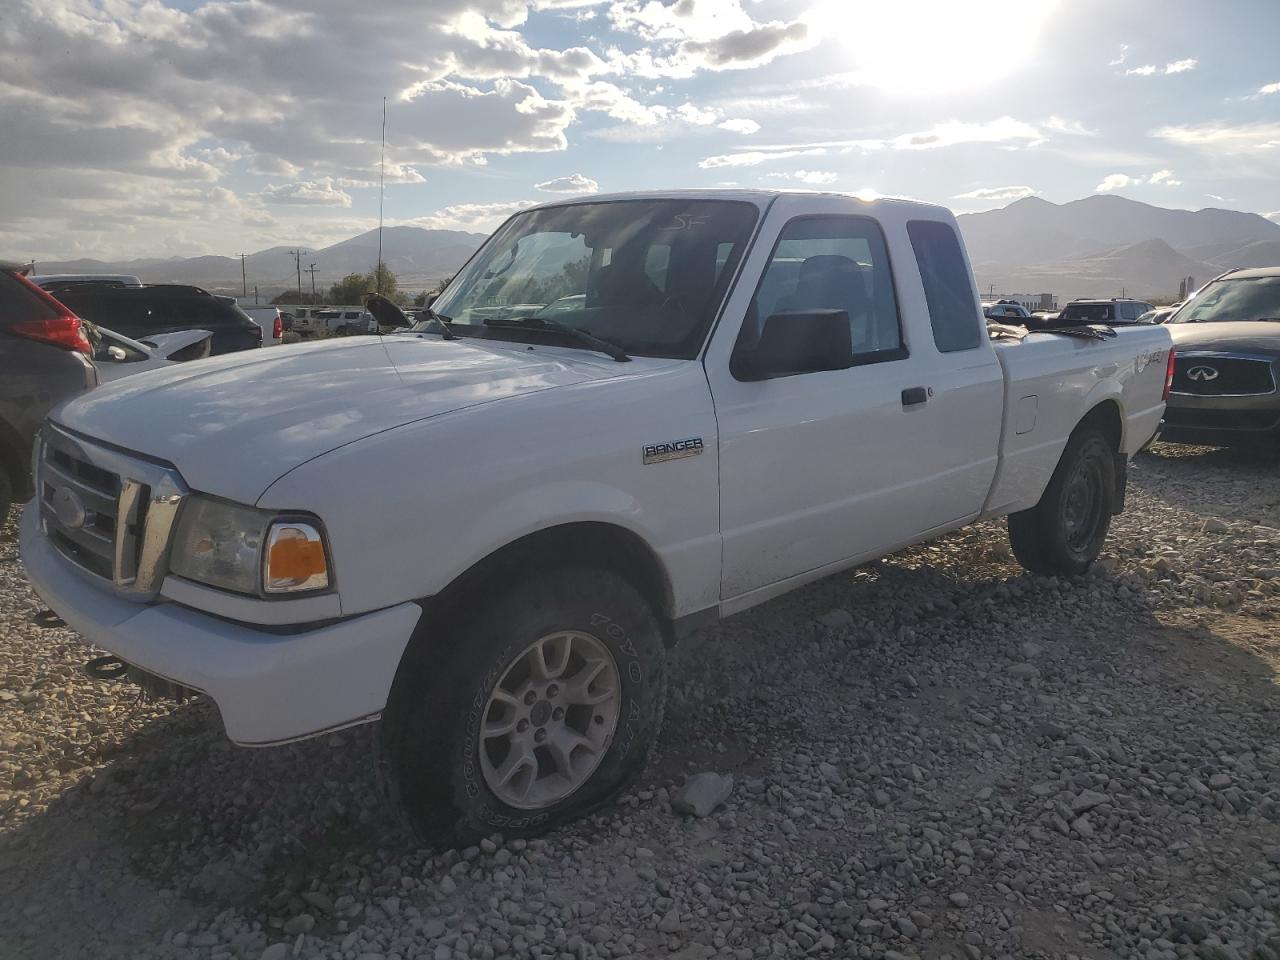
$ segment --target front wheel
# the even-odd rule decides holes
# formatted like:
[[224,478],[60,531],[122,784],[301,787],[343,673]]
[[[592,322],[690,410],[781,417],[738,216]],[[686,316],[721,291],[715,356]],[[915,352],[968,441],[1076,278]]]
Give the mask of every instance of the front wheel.
[[1048,575],[1077,575],[1086,572],[1097,558],[1105,541],[1114,512],[1117,488],[1116,455],[1106,436],[1097,428],[1083,427],[1073,433],[1040,502],[1034,508],[1009,515],[1008,521],[1009,537],[1014,554],[1023,567],[1032,572]]
[[492,832],[528,837],[585,814],[609,801],[641,770],[661,723],[665,691],[664,646],[658,620],[640,593],[625,580],[605,570],[561,569],[532,574],[481,607],[456,617],[441,636],[416,639],[398,673],[382,726],[382,749],[388,781],[416,833],[425,840],[463,843]]

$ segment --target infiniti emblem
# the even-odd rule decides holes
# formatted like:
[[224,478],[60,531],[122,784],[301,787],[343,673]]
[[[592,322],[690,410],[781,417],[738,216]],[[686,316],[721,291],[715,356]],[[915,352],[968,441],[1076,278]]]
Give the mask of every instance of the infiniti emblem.
[[72,489],[65,487],[58,488],[52,498],[52,504],[53,510],[60,524],[65,528],[74,530],[83,527],[87,518],[86,508],[82,500]]
[[1214,367],[1202,365],[1190,368],[1187,374],[1188,378],[1194,381],[1200,381],[1207,382],[1217,379],[1219,375],[1219,371]]

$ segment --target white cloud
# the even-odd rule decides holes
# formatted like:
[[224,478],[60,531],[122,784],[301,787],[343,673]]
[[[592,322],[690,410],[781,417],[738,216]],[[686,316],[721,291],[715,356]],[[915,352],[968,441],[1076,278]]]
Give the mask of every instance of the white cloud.
[[714,124],[718,118],[718,114],[712,110],[708,110],[697,107],[687,101],[674,111],[674,116],[681,121],[697,126],[704,126]]
[[269,203],[351,207],[352,197],[336,185],[332,178],[325,178],[320,180],[310,181],[298,181],[265,187],[260,193],[263,200]]
[[1105,177],[1103,181],[1095,188],[1096,192],[1102,193],[1124,188],[1133,185],[1140,184],[1143,178],[1135,178],[1122,174],[1112,174]]
[[1170,187],[1183,186],[1183,181],[1176,179],[1171,170],[1163,169],[1155,172],[1148,176],[1135,176],[1123,174],[1110,174],[1095,189],[1099,194],[1133,186],[1148,185],[1158,185]]
[[1260,122],[1238,125],[1211,123],[1196,125],[1172,125],[1153,130],[1151,136],[1183,146],[1196,148],[1211,152],[1220,157],[1224,155],[1254,157],[1271,156],[1262,152],[1280,147],[1280,122]]
[[819,186],[828,185],[835,182],[839,177],[837,173],[829,171],[808,170],[800,169],[789,172],[779,172],[768,174],[770,178],[792,180],[812,186]]
[[1109,62],[1108,66],[1119,66],[1124,64],[1127,58],[1130,45],[1125,43],[1120,43],[1120,50],[1117,58]]
[[1280,210],[1277,210],[1263,214],[1264,217],[1275,222],[1280,223]]
[[1262,86],[1257,92],[1257,96],[1265,96],[1280,93],[1280,81]]
[[1166,63],[1163,67],[1152,64],[1148,64],[1138,67],[1127,69],[1124,74],[1131,76],[1149,77],[1157,74],[1172,75],[1192,71],[1198,66],[1198,58],[1186,58]]
[[534,188],[539,191],[551,193],[584,194],[591,194],[599,192],[598,182],[579,173],[575,173],[570,175],[552,179],[535,184]]
[[1039,195],[1040,191],[1028,186],[1020,185],[1002,187],[980,188],[964,193],[956,195],[956,199],[968,199],[988,201],[1015,200]]
[[723,121],[719,124],[719,128],[734,133],[745,135],[751,135],[757,133],[761,128],[759,123],[754,120],[745,118],[731,118]]
[[527,200],[485,203],[463,203],[445,207],[428,216],[399,221],[403,224],[417,226],[429,229],[444,229],[490,231],[513,214],[529,207],[537,205],[538,201]]
[[1098,131],[1088,127],[1080,121],[1069,120],[1056,116],[1051,116],[1042,124],[1045,129],[1052,132],[1073,136],[1095,137],[1099,135]]
[[969,122],[949,121],[937,124],[926,130],[884,139],[874,138],[826,141],[798,144],[764,145],[754,149],[704,158],[698,165],[704,169],[760,165],[768,162],[804,156],[820,156],[858,152],[867,153],[883,149],[904,150],[930,150],[965,144],[997,144],[1013,149],[1037,145],[1045,140],[1045,133],[1035,126],[1006,116],[987,122]]

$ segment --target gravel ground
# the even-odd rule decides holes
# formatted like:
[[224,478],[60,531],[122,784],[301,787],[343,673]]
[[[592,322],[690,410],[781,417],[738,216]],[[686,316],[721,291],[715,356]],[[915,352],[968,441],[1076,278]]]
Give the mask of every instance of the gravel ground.
[[[0,957],[259,958],[728,957],[1129,957],[1280,958],[1280,697],[1280,463],[1242,454],[1158,445],[1134,464],[1128,513],[1117,521],[1101,568],[1079,581],[1028,578],[1013,564],[1001,524],[987,524],[824,582],[737,617],[676,651],[665,735],[641,782],[616,808],[541,840],[444,851],[416,851],[389,828],[372,773],[367,727],[274,751],[229,748],[211,705],[137,703],[131,688],[88,681],[77,671],[86,653],[67,629],[38,629],[29,621],[40,605],[24,583],[11,525],[0,533]],[[735,778],[728,805],[704,819],[673,813],[670,801],[686,775],[707,770]]]

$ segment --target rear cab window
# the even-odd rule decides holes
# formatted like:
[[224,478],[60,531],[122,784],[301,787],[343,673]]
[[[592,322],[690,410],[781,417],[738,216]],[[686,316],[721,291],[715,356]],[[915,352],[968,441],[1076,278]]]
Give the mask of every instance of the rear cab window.
[[961,245],[955,231],[949,224],[939,221],[918,220],[908,222],[907,228],[926,296],[935,346],[942,353],[962,351],[979,347],[985,340],[984,326]]

